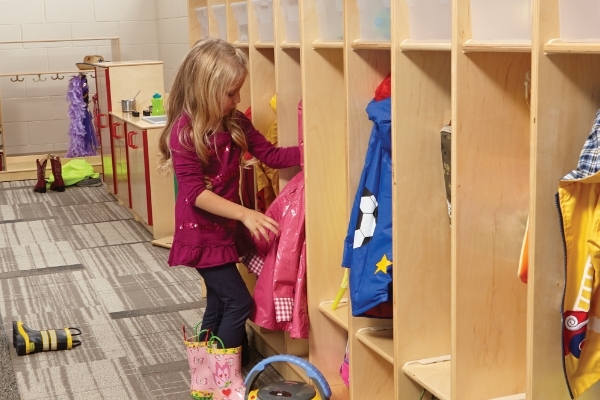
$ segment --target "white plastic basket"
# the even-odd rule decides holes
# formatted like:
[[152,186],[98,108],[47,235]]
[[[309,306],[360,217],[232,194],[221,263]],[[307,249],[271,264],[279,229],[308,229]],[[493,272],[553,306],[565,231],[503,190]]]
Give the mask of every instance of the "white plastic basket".
[[248,21],[247,2],[239,2],[237,3],[231,3],[232,10],[236,21],[237,27],[238,37],[238,41],[243,42],[248,42]]
[[208,16],[207,7],[198,7],[200,8],[195,8],[195,11],[197,19],[199,23],[200,31],[200,38],[204,38],[208,36]]
[[226,13],[226,9],[224,4],[220,5],[215,5],[211,7],[215,16],[216,24],[217,25],[219,38],[224,39],[222,40],[227,40],[227,36]]
[[449,42],[451,39],[451,23],[452,17],[451,12],[452,4],[452,0],[408,0],[409,10],[410,39],[420,41],[438,41]]
[[315,0],[318,17],[319,39],[323,41],[339,41],[343,40],[343,0]]
[[600,41],[600,0],[559,0],[559,7],[560,36],[563,41],[574,41],[578,42],[587,41]]
[[252,0],[257,20],[258,29],[259,41],[264,42],[274,42],[274,30],[273,17],[272,0]]
[[299,7],[298,0],[280,0],[281,9],[285,20],[286,41],[291,42],[299,42],[300,38],[299,11]]
[[374,41],[389,41],[391,37],[391,25],[390,21],[391,17],[390,0],[357,0],[359,12],[360,36],[361,40]]
[[476,41],[507,42],[526,42],[531,41],[532,27],[532,7],[531,0],[471,0],[471,17],[472,39]]

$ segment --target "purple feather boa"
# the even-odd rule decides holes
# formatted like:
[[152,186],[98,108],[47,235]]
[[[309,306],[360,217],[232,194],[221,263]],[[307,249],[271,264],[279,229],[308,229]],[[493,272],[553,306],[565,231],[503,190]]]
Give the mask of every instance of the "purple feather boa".
[[68,113],[70,122],[69,127],[69,147],[66,156],[68,158],[91,156],[96,155],[96,146],[90,145],[90,141],[85,139],[89,133],[84,122],[87,117],[89,112],[83,98],[84,92],[84,78],[77,75],[70,78],[66,98],[69,103]]

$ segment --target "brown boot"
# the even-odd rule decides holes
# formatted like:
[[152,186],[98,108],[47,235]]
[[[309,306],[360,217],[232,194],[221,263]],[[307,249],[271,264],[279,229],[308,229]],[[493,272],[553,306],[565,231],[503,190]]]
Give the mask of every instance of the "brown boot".
[[37,176],[38,180],[35,186],[34,187],[34,192],[43,193],[47,192],[46,191],[45,171],[47,163],[47,157],[45,160],[44,158],[42,163],[40,163],[40,159],[36,159],[37,169]]
[[52,173],[54,177],[54,181],[51,184],[50,189],[55,191],[62,192],[65,190],[65,185],[62,176],[62,166],[60,161],[60,157],[56,156],[52,156],[50,157]]

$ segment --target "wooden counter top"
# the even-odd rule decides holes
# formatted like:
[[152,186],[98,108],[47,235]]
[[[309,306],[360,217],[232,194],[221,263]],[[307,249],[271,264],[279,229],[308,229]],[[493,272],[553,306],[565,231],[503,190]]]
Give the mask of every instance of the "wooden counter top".
[[101,62],[91,64],[95,66],[108,68],[109,67],[130,66],[137,65],[146,65],[163,64],[163,61],[151,60],[136,60],[134,61],[123,61],[105,62]]
[[111,115],[120,119],[141,129],[163,129],[167,124],[155,124],[147,122],[142,120],[142,116],[136,117],[131,116],[131,113],[126,113],[119,111],[110,112]]

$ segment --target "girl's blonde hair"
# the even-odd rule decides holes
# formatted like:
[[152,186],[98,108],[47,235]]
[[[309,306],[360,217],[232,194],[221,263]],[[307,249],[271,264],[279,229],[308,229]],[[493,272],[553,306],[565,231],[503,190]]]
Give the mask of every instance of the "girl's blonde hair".
[[175,77],[167,102],[167,124],[159,139],[160,160],[159,165],[161,169],[172,169],[171,153],[169,145],[172,129],[176,121],[184,114],[191,119],[190,125],[183,128],[179,140],[182,145],[188,148],[194,148],[203,164],[208,166],[211,134],[219,129],[221,123],[225,131],[229,131],[235,144],[239,146],[244,154],[248,149],[244,133],[238,123],[238,118],[234,118],[236,108],[223,117],[222,109],[227,99],[229,89],[243,82],[247,74],[247,58],[241,50],[220,39],[209,37],[198,41],[185,57]]

